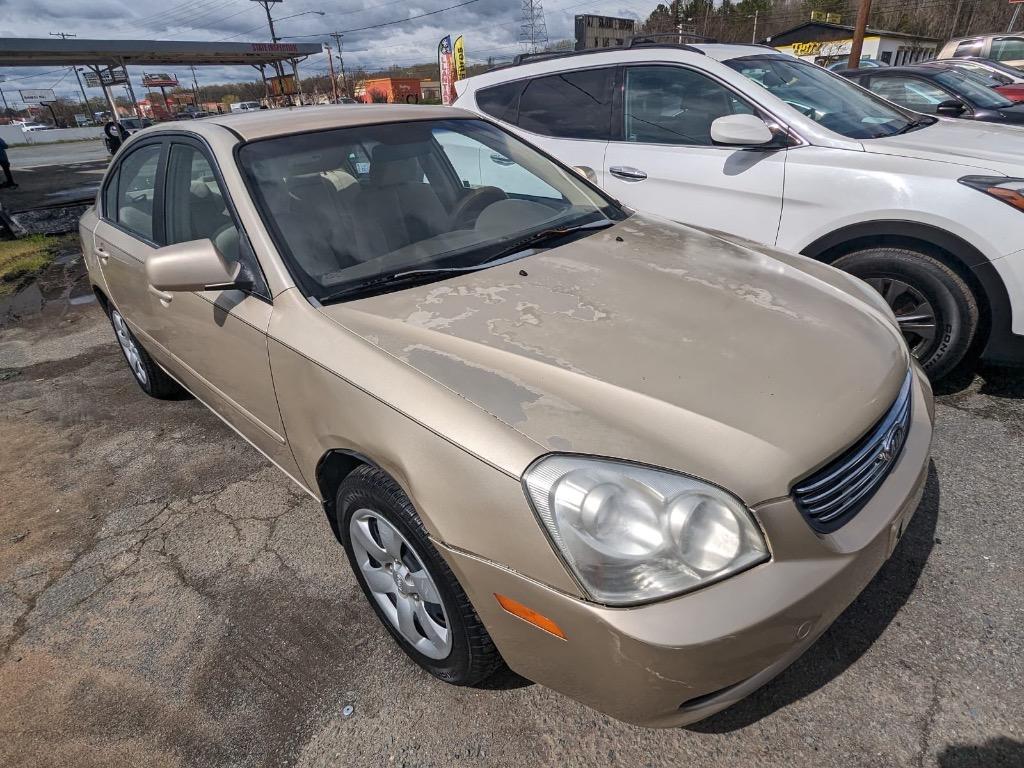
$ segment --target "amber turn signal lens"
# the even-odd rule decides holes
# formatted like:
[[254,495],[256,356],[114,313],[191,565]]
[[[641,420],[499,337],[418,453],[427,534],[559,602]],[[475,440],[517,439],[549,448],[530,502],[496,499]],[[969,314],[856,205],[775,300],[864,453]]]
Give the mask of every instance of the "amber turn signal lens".
[[566,636],[559,626],[549,618],[506,596],[497,593],[493,594],[505,611],[565,641]]

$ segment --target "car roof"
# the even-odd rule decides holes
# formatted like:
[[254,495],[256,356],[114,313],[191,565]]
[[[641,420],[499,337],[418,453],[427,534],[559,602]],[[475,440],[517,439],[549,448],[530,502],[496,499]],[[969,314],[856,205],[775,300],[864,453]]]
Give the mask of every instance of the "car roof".
[[[358,104],[354,105],[329,105],[285,108],[216,115],[204,119],[204,124],[221,126],[233,132],[244,140],[250,140],[290,134],[374,124],[436,119],[458,119],[463,118],[480,119],[478,115],[452,107],[417,105]],[[175,130],[175,125],[167,122],[165,130]]]
[[844,74],[853,75],[868,74],[882,76],[913,74],[928,77],[934,76],[938,72],[948,69],[951,65],[934,66],[933,64],[942,64],[943,60],[938,62],[929,62],[917,65],[911,65],[890,67],[870,68],[859,68],[845,71]]

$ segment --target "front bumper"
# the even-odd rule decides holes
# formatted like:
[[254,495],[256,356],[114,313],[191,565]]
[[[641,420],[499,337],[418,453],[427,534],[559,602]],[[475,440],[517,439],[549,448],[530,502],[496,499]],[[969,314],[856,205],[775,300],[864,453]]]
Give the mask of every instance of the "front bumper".
[[[740,700],[774,677],[803,653],[865,587],[886,560],[921,499],[928,470],[933,415],[930,388],[920,369],[915,377],[911,428],[901,457],[868,506],[840,530],[827,535],[813,533],[789,498],[762,504],[754,510],[772,546],[772,559],[743,573],[686,595],[634,608],[609,608],[572,597],[487,560],[438,544],[508,664],[514,671],[623,721],[653,727],[672,727],[698,721]],[[502,610],[493,595],[504,594],[553,620],[565,633],[564,641]]]

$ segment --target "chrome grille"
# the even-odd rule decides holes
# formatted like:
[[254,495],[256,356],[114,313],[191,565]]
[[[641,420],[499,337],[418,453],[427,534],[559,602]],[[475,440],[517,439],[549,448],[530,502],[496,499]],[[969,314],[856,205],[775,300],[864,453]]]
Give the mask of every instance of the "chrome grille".
[[854,445],[831,463],[794,485],[792,492],[797,507],[814,530],[825,533],[833,531],[845,524],[865,506],[885,479],[901,454],[909,428],[911,409],[911,376],[909,372],[894,403],[879,423]]

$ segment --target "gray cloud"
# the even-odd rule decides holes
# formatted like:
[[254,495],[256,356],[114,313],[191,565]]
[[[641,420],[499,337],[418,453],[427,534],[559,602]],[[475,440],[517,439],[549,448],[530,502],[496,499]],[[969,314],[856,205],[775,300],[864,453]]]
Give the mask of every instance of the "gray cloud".
[[[0,0],[0,35],[7,37],[47,37],[50,32],[72,32],[82,38],[124,39],[268,41],[264,9],[250,0],[176,0]],[[398,25],[345,33],[345,67],[376,68],[433,61],[438,40],[445,34],[465,34],[467,57],[472,61],[507,59],[522,50],[517,42],[520,26],[520,0],[479,0],[473,4]],[[306,42],[329,42],[326,32],[366,27],[443,8],[460,0],[289,0],[273,7],[279,37]],[[631,16],[646,15],[655,0],[595,0],[583,4],[577,0],[561,0],[547,4],[546,18],[550,41],[572,37],[574,13],[589,12]],[[0,68],[7,81],[0,85],[11,98],[19,88],[54,88],[58,95],[73,97],[80,92],[73,76],[54,67]],[[197,67],[200,86],[207,83],[254,80],[254,69],[241,67]],[[319,54],[302,63],[301,71],[306,74],[327,72],[327,56]],[[191,82],[191,72],[185,67],[162,68],[176,73],[181,81]],[[141,68],[130,68],[136,90],[140,89]],[[287,16],[320,9],[326,15]]]

